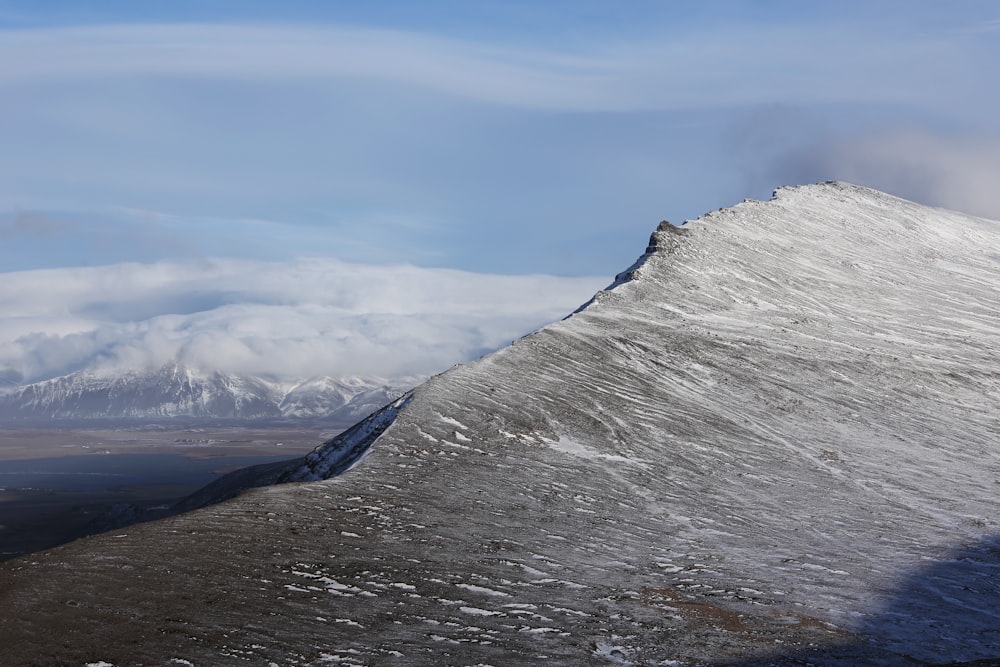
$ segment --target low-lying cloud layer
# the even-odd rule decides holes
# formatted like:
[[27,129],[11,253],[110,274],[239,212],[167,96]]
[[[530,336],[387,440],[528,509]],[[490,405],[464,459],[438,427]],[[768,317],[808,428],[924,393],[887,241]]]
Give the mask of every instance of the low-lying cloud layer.
[[431,374],[499,347],[536,328],[567,314],[608,282],[606,277],[501,276],[407,266],[354,265],[326,259],[307,259],[286,263],[215,260],[194,263],[123,264],[99,267],[0,273],[0,377],[9,382],[32,382],[81,370],[102,372],[130,369],[152,369],[174,361],[201,369],[293,379],[322,375],[400,377]]

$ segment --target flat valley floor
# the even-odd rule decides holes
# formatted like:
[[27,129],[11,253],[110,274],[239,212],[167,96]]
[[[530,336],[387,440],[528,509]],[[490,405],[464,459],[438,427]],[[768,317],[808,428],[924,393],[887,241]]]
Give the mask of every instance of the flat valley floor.
[[188,495],[233,469],[302,456],[342,429],[288,425],[266,426],[188,426],[160,425],[123,428],[0,428],[0,561],[67,542],[93,530],[91,524],[116,506],[133,505],[142,509],[166,504]]

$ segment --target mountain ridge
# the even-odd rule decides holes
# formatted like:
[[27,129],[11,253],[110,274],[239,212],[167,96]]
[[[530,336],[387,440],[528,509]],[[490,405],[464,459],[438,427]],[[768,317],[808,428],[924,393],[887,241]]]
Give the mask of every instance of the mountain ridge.
[[244,376],[213,371],[201,371],[175,364],[168,364],[155,371],[83,372],[0,390],[0,418],[16,421],[67,420],[230,419],[248,420],[325,418],[341,422],[354,422],[402,394],[417,378],[392,381],[376,378],[349,377],[345,378],[315,377],[299,381],[278,381],[255,376]]
[[387,408],[284,469],[306,483],[267,485],[198,511],[92,538],[0,566],[0,640],[22,664],[101,661],[117,664],[153,664],[170,658],[200,664],[477,664],[935,664],[992,659],[1000,653],[996,620],[997,479],[1000,474],[1000,318],[1000,223],[921,206],[856,185],[831,183],[778,190],[769,202],[747,202],[653,234],[653,250],[581,310],[496,352],[433,377]]

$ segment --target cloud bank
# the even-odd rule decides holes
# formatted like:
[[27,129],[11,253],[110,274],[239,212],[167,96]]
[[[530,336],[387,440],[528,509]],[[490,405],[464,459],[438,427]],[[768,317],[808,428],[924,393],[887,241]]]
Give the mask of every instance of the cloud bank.
[[607,278],[563,278],[541,275],[517,276],[489,275],[442,269],[351,264],[325,259],[304,259],[289,263],[215,260],[192,263],[125,264],[90,268],[40,270],[0,274],[0,377],[10,382],[32,382],[83,370],[100,373],[157,368],[174,361],[196,368],[287,379],[317,376],[376,376],[391,379],[435,373],[499,347],[532,330],[567,314],[608,282]]

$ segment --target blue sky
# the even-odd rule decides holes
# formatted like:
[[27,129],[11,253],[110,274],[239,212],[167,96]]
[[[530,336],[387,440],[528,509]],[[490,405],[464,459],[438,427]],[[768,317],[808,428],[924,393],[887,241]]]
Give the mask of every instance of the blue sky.
[[741,1],[573,2],[252,2],[248,1],[86,2],[0,2],[0,275],[33,270],[194,263],[224,259],[279,264],[308,258],[389,267],[410,266],[502,275],[539,274],[605,280],[633,262],[659,219],[680,222],[748,198],[767,198],[776,186],[841,178],[918,200],[1000,219],[1000,3],[983,1],[745,2]]
[[766,197],[776,185],[842,177],[975,212],[1000,215],[990,194],[966,193],[934,161],[986,163],[1000,133],[997,117],[1000,7],[992,2],[425,2],[51,2],[0,2],[0,235],[0,267],[6,270],[212,256],[284,259],[307,255],[507,273],[610,274],[630,263],[659,219],[681,221],[749,197]]

